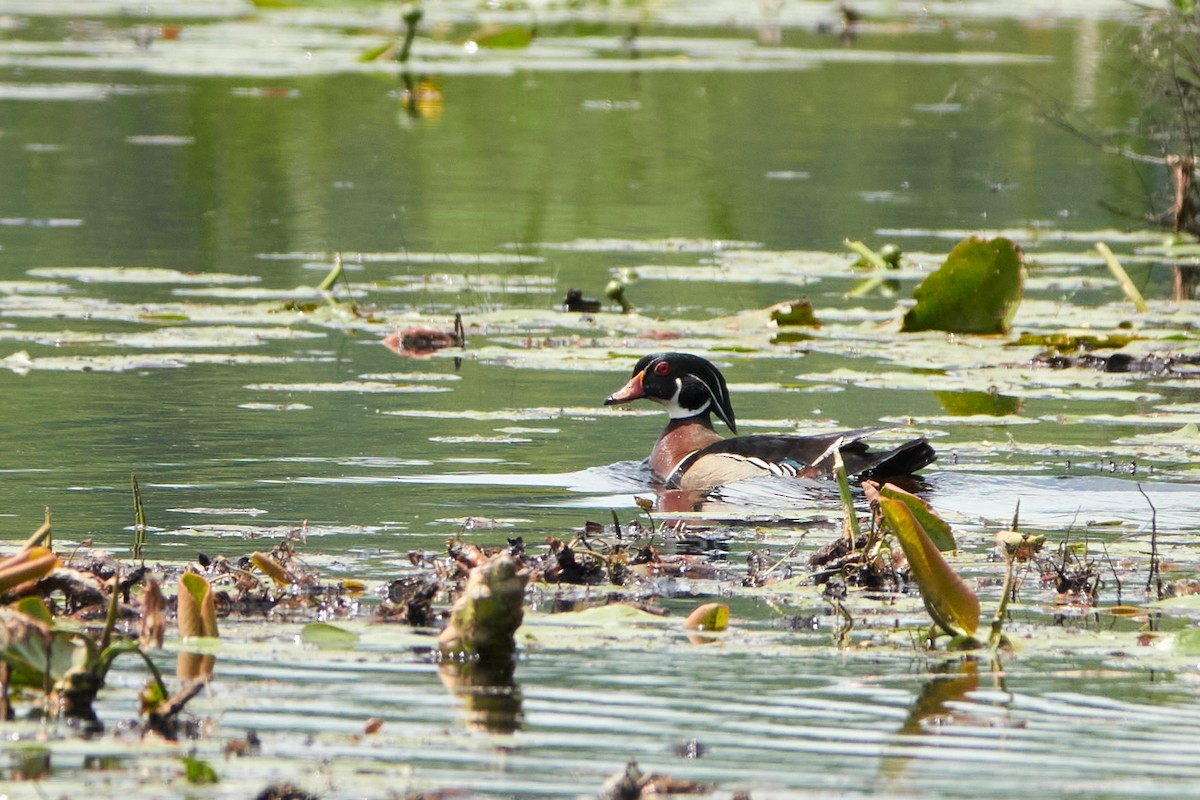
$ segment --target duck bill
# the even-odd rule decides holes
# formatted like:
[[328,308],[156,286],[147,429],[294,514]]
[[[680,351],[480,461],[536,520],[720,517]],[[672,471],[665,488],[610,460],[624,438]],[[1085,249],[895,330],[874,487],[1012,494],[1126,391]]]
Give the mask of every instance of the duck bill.
[[605,406],[610,405],[626,403],[638,399],[646,397],[643,388],[643,384],[644,370],[633,376],[623,388],[607,397],[604,402]]

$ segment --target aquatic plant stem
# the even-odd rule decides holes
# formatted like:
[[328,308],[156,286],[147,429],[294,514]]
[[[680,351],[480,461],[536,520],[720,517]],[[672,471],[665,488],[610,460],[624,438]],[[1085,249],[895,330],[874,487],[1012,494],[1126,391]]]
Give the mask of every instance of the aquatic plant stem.
[[51,523],[51,515],[50,508],[47,506],[44,513],[44,523],[26,541],[22,546],[21,550],[27,550],[39,546],[51,547],[52,528]]
[[996,651],[1003,640],[1002,628],[1007,608],[1012,591],[1016,559],[1006,553],[1006,571],[1000,599],[991,623],[988,645],[991,650]]
[[143,561],[142,553],[145,539],[146,525],[146,517],[141,497],[139,484],[135,473],[131,472],[131,482],[135,515],[135,540],[133,550],[133,559],[139,561]]
[[834,471],[845,516],[844,533],[848,536],[852,550],[861,533],[858,519],[854,508],[853,499],[844,462],[840,452],[840,442],[837,442],[832,449],[834,464]]
[[1117,280],[1127,298],[1132,302],[1139,313],[1145,313],[1148,309],[1146,302],[1142,295],[1109,247],[1103,242],[1097,242],[1094,246],[1104,259],[1110,271]]
[[406,63],[409,58],[418,23],[423,18],[423,11],[418,3],[404,7],[402,15],[402,19],[405,25],[405,36],[401,47],[397,55],[397,61],[402,64]]
[[779,559],[759,575],[760,580],[764,579],[793,556],[797,551],[804,540],[805,536],[803,533],[799,540]]
[[1157,536],[1156,509],[1139,482],[1136,487],[1151,508],[1151,558],[1146,587],[1147,594],[1151,591],[1152,585],[1156,590],[1156,599],[1163,600],[1163,588],[1161,576],[1161,566],[1157,551]]
[[112,579],[112,591],[104,625],[99,642],[99,648],[102,653],[109,648],[117,620],[119,606],[120,570],[118,565]]
[[334,255],[334,266],[318,286],[319,290],[325,293],[330,293],[338,279],[344,274],[340,252]]

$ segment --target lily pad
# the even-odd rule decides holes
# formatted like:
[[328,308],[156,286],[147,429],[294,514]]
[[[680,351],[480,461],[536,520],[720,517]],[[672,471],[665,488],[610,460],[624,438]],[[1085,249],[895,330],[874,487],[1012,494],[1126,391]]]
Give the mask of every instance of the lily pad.
[[938,330],[957,333],[984,334],[1006,333],[1022,298],[1025,272],[1024,257],[1011,240],[1001,237],[987,241],[972,236],[955,247],[940,268],[929,276],[913,291],[917,304],[904,316],[903,331]]
[[258,276],[217,273],[187,273],[167,268],[127,267],[40,267],[28,270],[27,274],[36,277],[51,279],[70,279],[85,283],[193,284],[223,284],[252,283],[260,280]]

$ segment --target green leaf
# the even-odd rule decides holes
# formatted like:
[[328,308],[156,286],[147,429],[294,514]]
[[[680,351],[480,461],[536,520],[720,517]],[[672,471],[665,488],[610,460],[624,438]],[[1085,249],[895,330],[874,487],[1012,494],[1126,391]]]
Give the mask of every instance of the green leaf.
[[770,318],[777,326],[796,326],[820,328],[821,324],[816,318],[811,301],[807,297],[798,300],[786,301],[772,306],[770,310]]
[[356,633],[337,626],[322,622],[312,622],[305,625],[301,630],[301,637],[302,641],[324,649],[351,649],[357,645],[358,637]]
[[1200,653],[1200,628],[1188,628],[1176,634],[1174,652],[1184,655],[1194,656]]
[[1025,273],[1023,255],[1010,239],[1000,237],[986,241],[973,236],[957,244],[940,268],[928,276],[914,291],[915,305],[904,317],[903,330],[908,332],[938,330],[957,333],[988,334],[1006,333],[1022,297]]
[[14,608],[24,614],[49,626],[53,626],[53,617],[52,613],[41,598],[36,596],[30,596],[21,599],[10,605]]
[[978,628],[980,612],[978,598],[944,559],[906,503],[900,500],[881,496],[876,492],[868,492],[881,510],[886,525],[898,539],[909,563],[911,574],[918,585],[924,605],[936,625],[949,634],[974,640]]
[[1022,410],[1023,402],[1021,398],[1005,395],[995,391],[933,391],[934,395],[949,415],[956,417],[983,415],[1000,417],[1018,414]]
[[504,49],[514,49],[525,48],[532,42],[534,35],[533,29],[520,27],[489,26],[476,31],[469,36],[468,40],[475,43],[479,48]]
[[938,549],[943,552],[951,552],[958,549],[950,526],[935,513],[922,499],[891,484],[884,484],[878,491],[882,497],[902,502],[914,516],[924,532]]
[[219,777],[213,767],[206,762],[191,756],[182,756],[185,772],[185,778],[189,784],[199,785],[214,784],[219,782]]
[[360,55],[358,59],[361,63],[372,62],[378,60],[385,54],[395,50],[395,45],[391,42],[384,43],[364,50]]

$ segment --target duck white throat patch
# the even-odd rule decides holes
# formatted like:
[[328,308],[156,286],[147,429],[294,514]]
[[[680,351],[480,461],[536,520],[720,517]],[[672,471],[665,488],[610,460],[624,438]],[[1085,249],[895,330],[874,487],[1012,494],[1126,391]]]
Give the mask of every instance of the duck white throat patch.
[[699,415],[708,411],[712,401],[706,398],[698,408],[689,408],[684,406],[679,402],[683,387],[683,379],[676,378],[676,390],[672,397],[667,399],[652,398],[666,409],[670,419],[683,419]]

